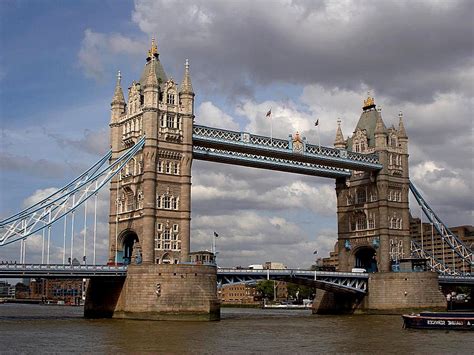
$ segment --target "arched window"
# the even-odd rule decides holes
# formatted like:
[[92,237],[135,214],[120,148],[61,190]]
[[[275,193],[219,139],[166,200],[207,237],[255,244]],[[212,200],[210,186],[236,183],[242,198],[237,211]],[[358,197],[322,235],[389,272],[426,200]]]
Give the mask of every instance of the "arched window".
[[175,95],[172,93],[168,93],[167,96],[167,103],[170,104],[174,105],[175,103]]
[[173,172],[175,175],[179,175],[179,162],[177,162],[174,164],[174,168]]
[[157,199],[157,208],[161,209],[162,207],[162,196],[158,196]]
[[166,162],[166,173],[169,174],[170,174],[171,170],[171,164],[173,163],[169,162]]
[[172,114],[168,113],[167,116],[166,127],[170,128],[174,128],[175,118],[176,117]]
[[174,210],[178,210],[178,205],[179,199],[178,197],[176,198],[172,198],[172,209]]

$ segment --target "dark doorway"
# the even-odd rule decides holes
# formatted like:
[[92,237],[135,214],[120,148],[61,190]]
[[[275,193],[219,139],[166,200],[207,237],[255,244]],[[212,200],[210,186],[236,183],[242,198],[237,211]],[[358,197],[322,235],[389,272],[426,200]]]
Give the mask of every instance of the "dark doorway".
[[125,235],[125,236],[123,240],[123,264],[127,265],[131,263],[131,261],[133,253],[133,249],[135,242],[138,242],[138,237],[135,232],[130,232]]
[[366,270],[368,272],[376,272],[378,271],[377,266],[376,253],[374,249],[370,247],[363,247],[358,250],[355,254],[355,267],[358,268],[362,268]]

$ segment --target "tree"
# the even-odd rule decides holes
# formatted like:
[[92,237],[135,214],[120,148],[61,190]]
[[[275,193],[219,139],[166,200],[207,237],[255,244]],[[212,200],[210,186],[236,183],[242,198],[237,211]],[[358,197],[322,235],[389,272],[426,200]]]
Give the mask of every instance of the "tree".
[[261,294],[262,298],[266,298],[271,299],[274,297],[274,281],[270,280],[264,280],[266,281],[261,281],[257,283],[256,290]]

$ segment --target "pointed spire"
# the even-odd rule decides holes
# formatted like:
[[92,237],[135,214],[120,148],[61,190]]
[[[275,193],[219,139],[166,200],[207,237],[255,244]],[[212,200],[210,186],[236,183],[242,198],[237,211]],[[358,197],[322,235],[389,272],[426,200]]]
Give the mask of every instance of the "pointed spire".
[[401,138],[408,138],[407,135],[403,122],[403,115],[402,111],[399,111],[399,121],[398,132],[398,136]]
[[381,112],[381,108],[377,113],[376,125],[375,128],[374,133],[375,135],[380,134],[386,134],[387,129],[382,119]]
[[345,148],[345,143],[344,138],[341,127],[341,120],[342,119],[338,118],[337,123],[338,127],[337,125],[336,137],[334,143],[335,148]]
[[191,81],[190,73],[189,68],[189,63],[188,59],[186,59],[185,64],[185,71],[182,83],[181,84],[181,92],[184,93],[193,93],[193,89]]
[[156,42],[155,41],[155,37],[152,37],[152,40],[150,49],[148,50],[148,54],[146,60],[149,61],[153,58],[158,58],[159,55]]
[[149,66],[147,76],[144,85],[145,89],[147,87],[158,87],[158,81],[156,76],[155,61],[155,57],[153,57],[152,56],[151,61],[148,65]]
[[121,78],[122,78],[120,70],[119,70],[117,74],[117,79],[114,94],[112,101],[112,104],[117,103],[121,104],[122,102],[124,105],[125,101],[124,96],[121,86]]

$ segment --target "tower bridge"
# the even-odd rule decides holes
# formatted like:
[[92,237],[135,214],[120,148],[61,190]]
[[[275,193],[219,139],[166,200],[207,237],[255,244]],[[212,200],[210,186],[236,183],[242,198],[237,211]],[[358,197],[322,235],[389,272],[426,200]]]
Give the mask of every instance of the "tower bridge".
[[[188,60],[180,85],[168,77],[160,61],[157,45],[153,40],[140,80],[131,83],[126,101],[119,72],[111,104],[110,133],[111,151],[84,173],[67,185],[38,203],[0,222],[0,245],[19,243],[21,251],[20,264],[26,265],[26,240],[42,233],[48,251],[45,264],[49,264],[49,248],[52,226],[64,222],[63,264],[73,260],[75,215],[84,207],[84,228],[89,221],[87,213],[94,201],[94,247],[96,240],[97,194],[108,185],[109,191],[108,269],[94,266],[77,268],[77,275],[90,275],[91,281],[88,292],[87,316],[148,317],[167,317],[176,313],[217,318],[219,309],[215,285],[239,277],[236,272],[221,270],[217,272],[215,266],[191,264],[190,257],[191,190],[192,162],[196,159],[335,179],[337,204],[339,271],[345,275],[315,275],[314,285],[324,290],[316,303],[320,306],[340,302],[339,293],[365,293],[364,304],[343,300],[350,307],[381,308],[395,305],[413,308],[443,305],[444,299],[438,288],[440,280],[435,273],[402,273],[392,272],[402,259],[425,258],[430,268],[448,277],[473,273],[473,252],[444,225],[409,180],[408,139],[401,112],[398,118],[398,127],[387,127],[371,95],[364,101],[360,118],[352,135],[345,140],[339,121],[333,148],[310,144],[299,133],[291,134],[285,139],[275,138],[199,125],[194,120],[194,94]],[[462,262],[461,270],[455,262],[448,264],[411,240],[409,224],[410,214],[408,194],[410,190],[454,257]],[[68,268],[38,267],[48,275],[71,272]],[[272,272],[273,277],[291,277],[308,281],[312,275],[296,272],[291,275],[278,275]],[[66,256],[66,234],[71,227],[70,258]],[[350,275],[353,267],[365,268],[370,274]],[[18,271],[10,266],[0,266],[0,272],[13,274]],[[86,237],[84,233],[83,263],[87,262]],[[387,288],[398,298],[386,299]],[[417,289],[416,296],[408,297],[408,290]],[[106,274],[115,272],[118,277],[108,280]],[[128,265],[125,277],[122,265]]]

